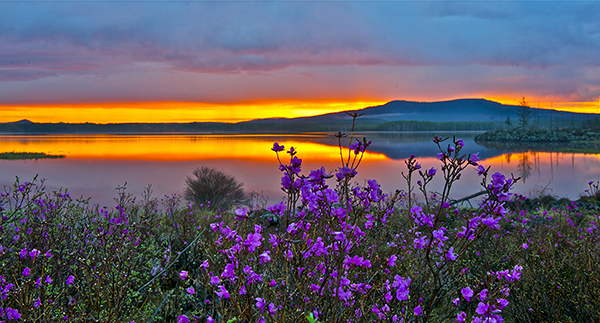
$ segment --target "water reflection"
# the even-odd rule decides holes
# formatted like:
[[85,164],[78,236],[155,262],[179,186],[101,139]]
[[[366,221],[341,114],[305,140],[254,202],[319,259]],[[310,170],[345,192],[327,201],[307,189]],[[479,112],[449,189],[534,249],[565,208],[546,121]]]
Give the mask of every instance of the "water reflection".
[[[182,193],[185,179],[195,167],[212,166],[233,174],[244,183],[246,189],[264,193],[274,202],[283,197],[279,187],[281,177],[275,155],[270,149],[275,141],[288,147],[295,146],[304,162],[303,173],[323,166],[330,172],[340,167],[340,155],[337,138],[332,135],[312,135],[82,135],[22,136],[0,136],[0,152],[13,151],[43,152],[53,154],[65,154],[68,158],[56,160],[0,161],[0,185],[9,185],[16,175],[26,180],[39,173],[49,188],[67,187],[76,196],[92,197],[92,202],[111,206],[116,187],[127,181],[130,192],[139,195],[147,184],[152,183],[156,195]],[[479,153],[482,164],[509,176],[513,174],[522,178],[515,191],[525,195],[536,194],[543,190],[547,193],[575,198],[587,188],[587,182],[600,179],[600,154],[566,153],[527,147],[494,147],[478,145],[473,140],[476,133],[459,133],[465,144],[464,153]],[[373,143],[363,161],[359,173],[358,181],[375,178],[381,183],[385,191],[407,188],[399,172],[405,169],[404,160],[414,153],[424,167],[439,167],[439,162],[435,157],[438,151],[430,133],[362,133]],[[468,169],[461,180],[454,186],[453,198],[458,199],[479,191],[479,179],[475,170]],[[436,191],[443,187],[440,177],[429,186]],[[344,138],[343,144],[347,146],[349,138]],[[444,136],[453,134],[435,133]]]

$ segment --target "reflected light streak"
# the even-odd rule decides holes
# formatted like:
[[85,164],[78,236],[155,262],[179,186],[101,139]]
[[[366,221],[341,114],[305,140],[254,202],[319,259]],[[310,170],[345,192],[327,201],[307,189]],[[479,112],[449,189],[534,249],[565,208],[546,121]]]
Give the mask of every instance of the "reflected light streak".
[[[43,136],[0,136],[0,152],[40,152],[65,155],[69,158],[92,159],[151,160],[177,161],[196,160],[232,159],[277,162],[276,155],[271,150],[274,141],[267,137],[255,136],[218,136],[206,135],[190,136],[156,135],[148,136],[106,135],[84,135],[80,136],[72,135],[47,135]],[[285,145],[287,151],[292,145],[297,149],[299,158],[317,162],[340,161],[339,147],[306,141],[298,140],[302,137],[292,139],[278,140],[279,144]],[[383,154],[366,151],[363,162],[390,159]],[[280,152],[280,157],[285,164],[288,155]],[[348,150],[344,148],[344,158],[348,156]]]

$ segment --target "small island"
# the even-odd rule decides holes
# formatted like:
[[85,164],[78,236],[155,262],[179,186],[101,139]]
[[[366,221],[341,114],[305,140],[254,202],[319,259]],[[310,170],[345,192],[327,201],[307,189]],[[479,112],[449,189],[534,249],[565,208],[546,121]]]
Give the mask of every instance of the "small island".
[[488,148],[503,150],[520,150],[545,151],[550,150],[558,152],[571,153],[588,153],[595,154],[600,153],[600,130],[589,128],[573,128],[551,129],[532,129],[526,130],[515,128],[517,129],[488,131],[480,134],[474,138],[475,142]]
[[522,129],[500,130],[490,131],[480,134],[475,137],[475,142],[488,141],[515,142],[571,142],[594,141],[600,140],[600,130],[596,129],[572,128],[563,128],[561,129]]
[[40,152],[4,152],[0,154],[0,160],[15,160],[36,159],[34,160],[43,159],[50,159],[65,158],[65,155],[56,155],[48,154]]

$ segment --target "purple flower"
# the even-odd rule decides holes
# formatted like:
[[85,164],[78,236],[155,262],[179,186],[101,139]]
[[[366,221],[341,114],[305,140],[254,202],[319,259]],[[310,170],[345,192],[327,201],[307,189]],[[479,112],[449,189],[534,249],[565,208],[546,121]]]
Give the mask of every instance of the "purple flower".
[[428,175],[430,176],[434,176],[436,174],[437,170],[438,169],[436,169],[432,167],[432,168],[428,170]]
[[259,260],[260,264],[262,264],[271,261],[271,257],[269,255],[270,251],[266,250],[268,251],[266,251],[259,255]]
[[473,295],[473,290],[468,286],[462,289],[461,288],[461,293],[466,300],[470,302],[470,300]]
[[478,305],[478,308],[476,309],[476,313],[483,316],[488,310],[490,306],[489,304],[486,304],[482,302],[481,301]]
[[258,226],[258,230],[255,225],[255,227],[255,233],[249,233],[245,242],[244,240],[244,245],[248,247],[248,251],[251,253],[255,251],[256,248],[261,246],[262,244],[261,240],[263,240],[263,238],[261,234],[260,233],[260,226]]
[[189,289],[188,287],[186,291],[191,295],[193,295],[195,293],[195,289],[191,287]]
[[180,315],[177,319],[177,323],[190,323],[190,321],[188,317],[184,315]]
[[437,153],[437,157],[440,161],[441,160],[444,158],[444,154],[440,152],[441,153]]
[[527,243],[523,243],[522,247],[525,249],[528,249],[528,244]]
[[212,276],[210,279],[210,283],[214,285],[216,285],[220,283],[221,283],[221,279],[217,276]]
[[460,302],[460,299],[458,298],[456,298],[452,300],[452,303],[456,306],[458,306]]
[[349,179],[352,178],[357,175],[357,172],[353,169],[347,167],[343,167],[339,169],[338,173],[336,173],[336,177],[338,181],[341,181],[347,178]]
[[505,299],[497,299],[498,304],[499,302],[499,307],[500,309],[504,309],[508,304],[509,302]]
[[19,253],[20,258],[23,259],[27,256],[28,252],[27,248],[23,248]]
[[470,161],[472,165],[476,166],[478,165],[477,162],[481,160],[478,155],[479,153],[479,152],[472,155],[471,156],[469,160]]
[[446,255],[447,258],[453,261],[455,261],[457,259],[457,255],[454,252],[454,248],[452,247],[450,247],[448,253]]
[[17,309],[7,308],[5,310],[6,318],[9,320],[18,320],[21,316]]
[[481,219],[481,220],[483,224],[488,226],[493,229],[494,228],[499,229],[498,223],[500,218],[499,218],[487,217],[489,218],[485,218]]
[[384,297],[386,301],[386,303],[389,303],[392,299],[393,298],[391,292],[388,291],[384,296]]
[[185,280],[188,276],[188,271],[181,271],[179,274],[180,278],[183,280]]
[[273,145],[272,149],[271,150],[275,152],[280,152],[284,150],[285,149],[284,145],[279,145],[276,141]]
[[38,297],[36,301],[34,303],[34,308],[36,308],[40,306],[41,305],[41,301],[39,297]]
[[394,267],[396,264],[397,259],[398,259],[396,255],[394,254],[393,256],[392,254],[388,260],[388,266],[390,267]]
[[29,257],[30,256],[33,261],[34,259],[34,258],[40,254],[40,251],[36,249],[34,249],[29,253]]
[[247,216],[248,212],[248,208],[240,208],[242,209],[237,209],[235,212],[235,213],[238,217],[242,217]]
[[45,280],[45,283],[50,284],[52,283],[52,278],[51,280],[50,276],[47,276]]
[[230,263],[226,265],[224,270],[221,276],[224,279],[232,278],[235,276],[234,271],[234,265]]
[[29,268],[25,268],[22,272],[22,275],[26,277],[28,277],[30,275],[31,271]]
[[465,321],[467,316],[465,312],[460,312],[462,313],[458,313],[457,316],[456,321],[460,323],[463,323]]
[[209,266],[208,260],[206,260],[199,266],[205,270],[207,270]]
[[485,167],[483,167],[480,163],[478,166],[478,176],[479,176],[483,175],[486,171]]
[[256,298],[254,299],[258,302],[256,302],[256,307],[262,310],[264,309],[265,305],[265,300],[262,298]]
[[331,233],[334,235],[336,241],[342,241],[346,240],[346,237],[344,233],[340,231],[336,231]]
[[73,275],[70,275],[66,280],[66,284],[69,285],[73,284],[75,279]]
[[479,297],[481,302],[483,302],[487,299],[488,293],[488,289],[484,289],[480,292]]
[[418,249],[423,249],[427,244],[428,240],[426,236],[424,235],[419,238],[414,239],[414,247]]
[[218,286],[219,290],[214,292],[217,294],[221,299],[226,299],[230,297],[230,295],[223,285],[220,285]]
[[398,288],[396,293],[396,297],[399,301],[403,301],[408,299],[409,293],[410,292],[408,288],[411,280],[408,278],[405,279],[398,275],[395,275],[395,280],[392,285],[394,288]]
[[456,146],[463,147],[464,145],[464,143],[462,139],[458,139],[456,144],[458,145]]
[[414,308],[414,314],[417,316],[421,316],[422,314],[422,310],[420,305]]
[[274,315],[277,310],[274,304],[272,303],[271,302],[268,306],[268,310],[271,315]]

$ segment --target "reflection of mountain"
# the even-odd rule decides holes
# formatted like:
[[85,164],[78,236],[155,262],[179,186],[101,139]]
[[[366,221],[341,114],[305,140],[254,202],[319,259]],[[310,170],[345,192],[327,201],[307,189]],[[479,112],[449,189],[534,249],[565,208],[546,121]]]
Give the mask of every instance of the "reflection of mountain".
[[[372,141],[372,145],[367,149],[370,151],[385,154],[388,158],[399,160],[408,158],[413,154],[418,157],[436,157],[439,150],[436,144],[432,143],[433,133],[424,132],[418,133],[413,132],[411,133],[389,133],[371,132],[357,134],[356,138],[361,140],[363,136],[368,140]],[[462,152],[466,154],[470,154],[479,152],[479,157],[483,159],[497,156],[502,154],[502,152],[480,146],[473,141],[476,132],[467,132],[451,133],[435,132],[436,136],[451,137],[443,143],[446,145],[451,143],[453,134],[458,138],[463,139],[465,146]],[[308,140],[330,145],[338,145],[338,139],[331,135],[323,137],[309,137],[302,140]],[[349,143],[349,138],[343,138],[342,143],[346,148]]]

